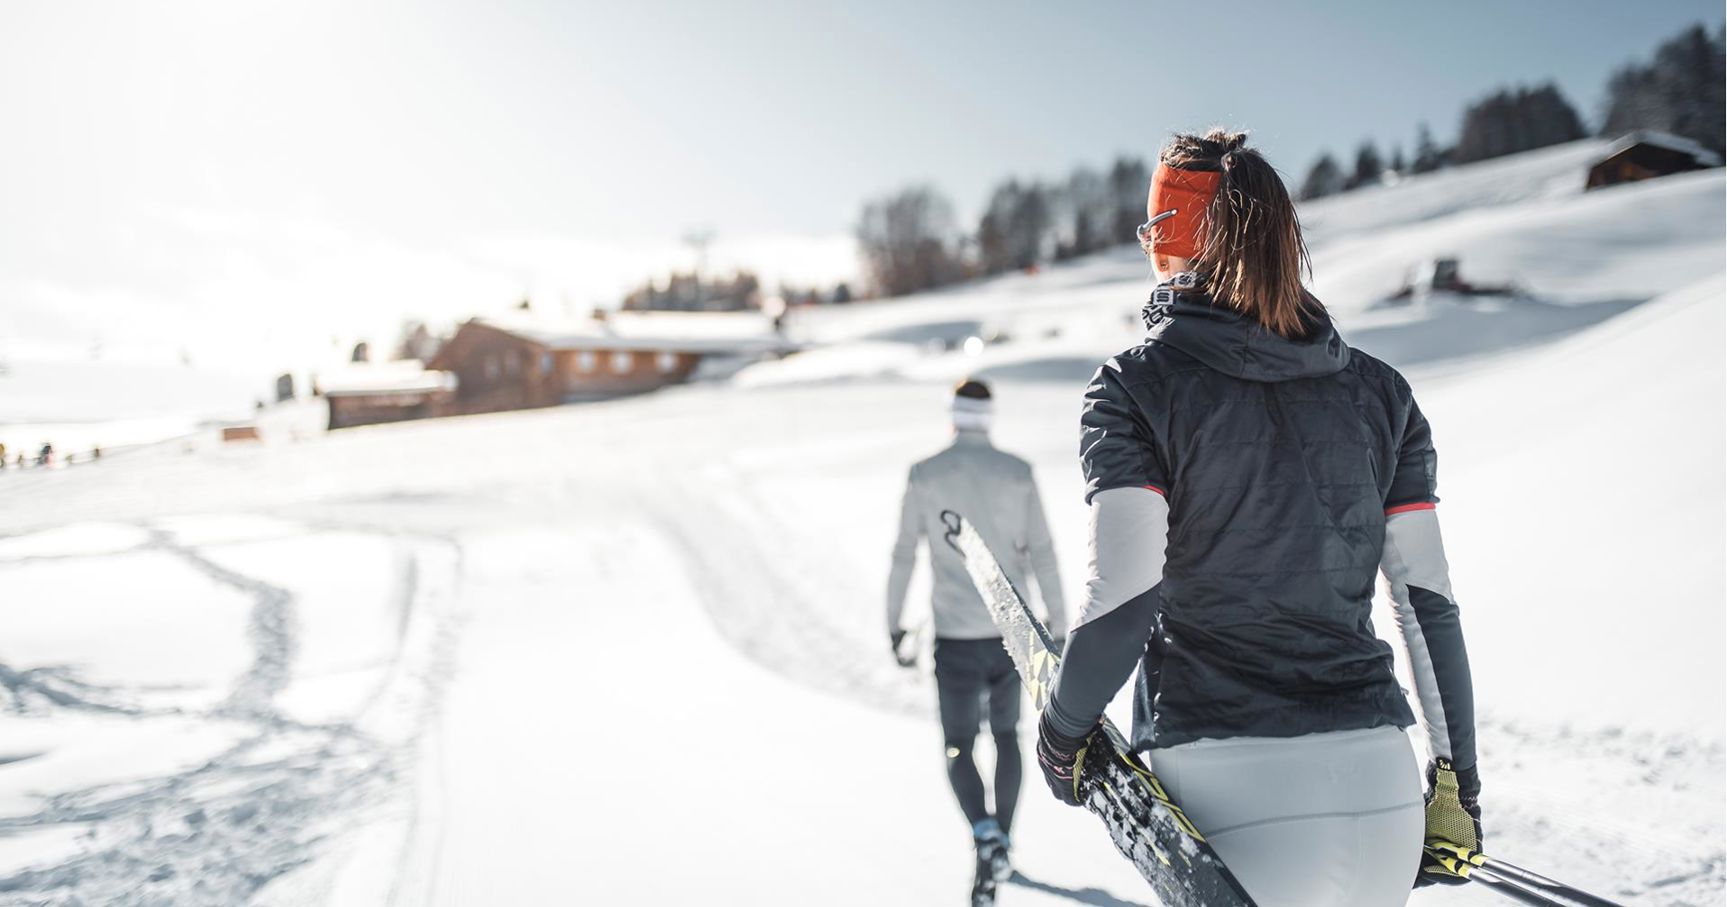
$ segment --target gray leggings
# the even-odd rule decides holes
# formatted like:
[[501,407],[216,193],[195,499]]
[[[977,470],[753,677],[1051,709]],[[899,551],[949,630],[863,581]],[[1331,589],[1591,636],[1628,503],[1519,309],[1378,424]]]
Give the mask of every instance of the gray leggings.
[[[968,822],[974,826],[993,815],[1004,832],[1011,832],[1022,779],[1022,764],[1017,732],[1022,696],[1019,676],[1000,639],[964,640],[937,638],[934,651],[938,699],[950,784]],[[995,746],[994,813],[989,810],[984,784],[973,758],[974,744],[986,712]]]
[[1387,727],[1282,738],[1207,739],[1149,752],[1153,770],[1260,907],[1397,907],[1406,903],[1416,875],[1425,828],[1422,785],[1411,744],[1402,729]]

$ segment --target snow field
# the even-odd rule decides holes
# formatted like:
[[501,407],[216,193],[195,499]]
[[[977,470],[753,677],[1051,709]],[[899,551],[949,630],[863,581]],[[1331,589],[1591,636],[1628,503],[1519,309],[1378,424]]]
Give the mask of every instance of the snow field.
[[[413,742],[430,688],[445,672],[426,661],[437,653],[437,589],[450,587],[454,563],[432,546],[415,550],[358,533],[329,535],[281,520],[183,517],[137,525],[81,524],[6,539],[0,546],[0,622],[6,627],[0,667],[0,904],[77,903],[233,904],[307,860],[341,820],[378,806]],[[338,861],[312,862],[328,882],[341,880]]]
[[[905,467],[946,444],[951,381],[978,372],[997,385],[996,443],[1035,464],[1072,604],[1083,586],[1085,513],[1075,458],[1079,397],[1097,362],[1136,341],[1148,270],[1132,249],[916,298],[802,313],[793,334],[820,347],[716,382],[610,403],[346,431],[291,446],[143,451],[94,467],[0,475],[9,524],[0,557],[0,710],[0,905],[74,902],[303,905],[552,903],[957,904],[970,882],[969,840],[943,776],[928,665],[904,672],[890,662],[881,596]],[[1582,143],[1432,175],[1307,206],[1318,287],[1352,344],[1404,368],[1437,432],[1446,540],[1476,672],[1489,844],[1508,858],[1642,907],[1721,903],[1723,888],[1723,392],[1723,190],[1720,170],[1583,194],[1579,168],[1594,146]],[[1029,753],[1016,850],[1029,882],[1004,888],[1003,904],[1147,905],[1151,898],[1092,818],[1048,798]],[[1467,278],[1525,282],[1539,300],[1433,298],[1398,308],[1374,306],[1418,261],[1459,253]],[[1492,904],[1497,897],[1470,887],[1418,893],[1416,904]],[[162,621],[130,622],[124,595],[134,596]]]
[[[888,713],[791,685],[730,651],[703,614],[679,552],[655,529],[626,520],[490,538],[467,548],[472,579],[489,590],[490,610],[471,625],[440,737],[446,830],[437,881],[427,886],[427,904],[538,903],[557,899],[573,884],[593,902],[750,904],[808,902],[849,905],[958,901],[970,883],[969,834],[944,784],[939,730],[928,719]],[[1034,878],[1081,878],[1131,896],[1141,882],[1111,851],[1085,847],[1095,830],[1089,817],[1068,811],[1027,787],[1023,869]],[[1059,893],[1024,888],[1011,895],[1015,904],[1062,903]]]

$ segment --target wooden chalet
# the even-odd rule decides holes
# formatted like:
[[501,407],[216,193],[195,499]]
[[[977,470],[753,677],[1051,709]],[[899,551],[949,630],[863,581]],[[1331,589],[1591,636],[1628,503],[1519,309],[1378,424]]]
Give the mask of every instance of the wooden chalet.
[[529,408],[642,393],[687,380],[706,357],[753,356],[781,348],[781,343],[767,318],[751,314],[607,313],[602,317],[561,324],[532,319],[474,319],[464,323],[429,363],[430,368],[457,376],[453,413],[472,413]]
[[1627,135],[1615,142],[1588,170],[1586,189],[1593,189],[1677,173],[1720,166],[1722,162],[1720,156],[1692,140],[1652,130],[1641,130]]
[[447,415],[453,413],[457,392],[457,378],[452,373],[425,369],[417,359],[392,362],[356,365],[331,373],[320,374],[314,381],[314,395],[324,397],[328,406],[330,429],[335,429]]

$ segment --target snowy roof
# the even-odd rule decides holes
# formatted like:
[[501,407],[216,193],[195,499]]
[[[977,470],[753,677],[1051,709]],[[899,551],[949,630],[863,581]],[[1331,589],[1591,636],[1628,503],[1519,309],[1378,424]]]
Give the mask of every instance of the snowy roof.
[[1616,141],[1601,155],[1600,160],[1604,160],[1639,144],[1647,144],[1690,155],[1700,163],[1709,166],[1719,166],[1722,162],[1720,156],[1693,140],[1668,133],[1654,130],[1639,130],[1627,134]]
[[728,354],[763,352],[785,346],[769,319],[759,313],[611,312],[604,319],[552,320],[531,316],[480,319],[481,323],[555,350],[640,350]]
[[419,360],[401,360],[381,363],[358,363],[331,371],[319,372],[314,379],[323,396],[351,396],[390,393],[400,394],[432,392],[455,389],[457,376],[450,372],[427,370]]

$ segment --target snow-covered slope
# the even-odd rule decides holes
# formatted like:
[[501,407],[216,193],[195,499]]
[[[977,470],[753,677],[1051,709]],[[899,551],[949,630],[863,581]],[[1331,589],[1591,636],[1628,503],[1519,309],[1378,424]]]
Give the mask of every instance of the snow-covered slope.
[[1519,690],[1516,709],[1578,724],[1681,729],[1720,741],[1727,712],[1720,669],[1724,634],[1723,520],[1727,362],[1722,349],[1726,289],[1719,275],[1677,290],[1565,342],[1464,375],[1418,384],[1442,454],[1442,509],[1458,592],[1469,602],[1470,631],[1529,652],[1526,662],[1496,661],[1482,666],[1482,689]]
[[[1314,286],[1353,343],[1400,365],[1474,356],[1555,338],[1611,317],[1643,301],[1718,273],[1722,270],[1724,171],[1711,170],[1584,193],[1584,167],[1601,143],[1587,141],[1439,172],[1314,202],[1302,208],[1314,261]],[[1138,249],[1126,247],[1029,275],[1016,274],[908,298],[799,312],[793,334],[819,347],[800,356],[747,368],[735,379],[744,386],[867,378],[950,380],[973,373],[1000,378],[1078,380],[1089,374],[1099,360],[1135,342],[1141,330],[1135,309],[1152,284],[1150,271]],[[1459,258],[1465,278],[1481,284],[1517,284],[1526,297],[1436,298],[1423,305],[1392,307],[1384,303],[1416,266],[1440,256]]]
[[1508,206],[1583,193],[1589,166],[1613,144],[1609,140],[1587,139],[1515,155],[1404,178],[1390,185],[1367,187],[1306,203],[1301,210],[1302,223],[1309,240],[1322,243],[1335,236],[1360,235],[1437,219],[1470,210]]
[[[900,671],[887,655],[880,597],[905,465],[945,444],[948,381],[974,369],[997,380],[998,443],[1035,463],[1071,599],[1082,583],[1085,515],[1074,451],[1078,393],[1098,360],[1134,341],[1145,265],[1123,252],[920,298],[823,312],[796,328],[824,347],[717,382],[626,401],[343,431],[292,446],[137,454],[85,468],[0,475],[0,700],[25,707],[0,717],[0,903],[371,904],[615,903],[808,904],[958,903],[969,877],[968,833],[945,787],[928,670]],[[1640,906],[1719,903],[1723,894],[1723,759],[1724,337],[1721,173],[1703,173],[1583,195],[1566,178],[1580,145],[1422,178],[1310,207],[1318,271],[1353,343],[1405,366],[1440,443],[1442,514],[1478,683],[1489,845],[1505,856]],[[1005,889],[1003,905],[1149,905],[1151,897],[1088,815],[1056,806],[1031,776],[1016,837],[1023,882]],[[1381,277],[1441,250],[1514,269],[1542,301],[1433,299],[1397,309],[1371,307]],[[1467,888],[1418,894],[1422,904],[1493,904],[1493,895]],[[944,345],[975,335],[997,338],[974,357]]]
[[246,417],[266,384],[229,373],[167,365],[81,361],[12,360],[0,364],[0,442],[6,446],[9,461],[21,453],[34,457],[42,443],[52,443],[58,452],[83,455],[98,447],[107,451],[191,434],[204,419]]
[[[1472,209],[1414,223],[1328,237],[1313,243],[1316,294],[1349,312],[1381,298],[1398,285],[1408,269],[1429,257],[1458,256],[1468,280],[1486,283],[1514,282],[1541,300],[1558,303],[1645,299],[1717,272],[1721,267],[1723,171],[1711,170],[1589,192],[1534,199],[1521,204]],[[1359,205],[1396,200],[1389,189],[1362,199]]]

